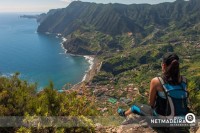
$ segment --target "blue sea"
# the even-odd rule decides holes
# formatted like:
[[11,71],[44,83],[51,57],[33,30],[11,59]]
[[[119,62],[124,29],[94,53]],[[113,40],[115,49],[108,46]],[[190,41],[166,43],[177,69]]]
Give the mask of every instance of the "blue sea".
[[20,78],[27,81],[31,83],[37,82],[39,91],[49,84],[49,81],[53,81],[54,85],[57,90],[60,90],[64,84],[69,83],[73,85],[81,81],[84,76],[90,65],[84,57],[73,56],[65,53],[64,49],[61,48],[62,39],[57,37],[54,35],[41,34],[36,32],[39,24],[33,19],[20,18],[19,16],[24,14],[18,14],[0,13],[0,74],[4,76],[9,76],[16,72],[20,72]]

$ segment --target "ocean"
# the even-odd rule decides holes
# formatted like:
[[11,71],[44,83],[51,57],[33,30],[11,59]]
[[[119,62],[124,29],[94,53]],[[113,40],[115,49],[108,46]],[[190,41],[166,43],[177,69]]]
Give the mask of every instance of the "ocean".
[[16,72],[20,72],[20,78],[27,81],[31,83],[37,82],[38,85],[37,88],[39,92],[41,90],[49,84],[49,81],[53,81],[56,90],[62,89],[63,85],[67,83],[72,84],[72,85],[82,81],[83,77],[90,66],[89,62],[83,57],[79,56],[74,56],[65,53],[65,50],[61,46],[63,39],[55,35],[49,34],[41,34],[36,32],[37,30],[38,24],[35,19],[19,18],[22,14],[0,13],[0,76],[10,76]]

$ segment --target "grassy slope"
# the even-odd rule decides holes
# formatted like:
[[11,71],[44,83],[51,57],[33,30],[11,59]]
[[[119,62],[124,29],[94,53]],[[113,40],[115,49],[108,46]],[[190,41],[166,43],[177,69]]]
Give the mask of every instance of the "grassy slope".
[[[125,93],[119,96],[118,92],[121,88],[125,88],[131,84],[133,84],[134,87],[139,88],[140,94],[144,95],[149,92],[149,85],[152,78],[157,76],[161,76],[161,59],[163,54],[170,51],[177,53],[180,57],[180,67],[182,75],[188,78],[189,82],[189,90],[191,93],[191,98],[195,107],[192,108],[198,113],[200,113],[198,110],[199,106],[194,99],[198,100],[197,99],[199,93],[193,97],[194,91],[190,91],[196,88],[199,88],[200,84],[200,52],[200,45],[199,36],[196,36],[195,42],[190,40],[192,35],[184,36],[183,33],[178,36],[173,36],[179,38],[175,41],[169,42],[167,38],[173,34],[179,31],[172,31],[162,36],[160,40],[154,39],[153,42],[155,43],[150,43],[146,45],[137,44],[133,46],[132,44],[133,36],[129,36],[125,34],[121,36],[115,37],[121,41],[121,46],[123,46],[123,50],[120,51],[110,52],[110,54],[103,54],[98,57],[103,61],[103,65],[101,71],[94,77],[93,81],[93,85],[104,86],[114,86],[116,92],[109,96],[119,99],[118,100],[122,97],[125,97],[129,94]],[[147,97],[136,97],[136,100],[133,95],[134,102],[147,102]],[[114,109],[110,109],[111,113],[113,113]]]

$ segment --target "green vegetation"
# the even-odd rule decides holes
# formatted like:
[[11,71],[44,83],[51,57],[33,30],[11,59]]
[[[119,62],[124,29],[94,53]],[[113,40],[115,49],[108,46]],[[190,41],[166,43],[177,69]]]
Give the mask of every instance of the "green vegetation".
[[[175,52],[180,56],[181,62],[181,74],[187,77],[189,81],[189,89],[199,88],[200,66],[199,60],[200,56],[200,38],[199,34],[200,26],[200,6],[199,0],[192,0],[188,1],[178,0],[172,3],[163,3],[155,5],[141,4],[140,5],[134,4],[130,5],[116,4],[99,4],[76,1],[72,2],[67,8],[50,11],[43,20],[38,28],[38,32],[43,32],[60,33],[67,38],[67,42],[64,43],[65,48],[67,48],[69,53],[88,55],[95,55],[103,62],[101,70],[94,78],[92,81],[92,86],[113,86],[110,89],[114,88],[114,92],[108,96],[115,97],[119,99],[121,95],[125,97],[129,93],[119,91],[122,91],[130,84],[139,89],[140,94],[131,99],[136,101],[146,103],[148,98],[143,94],[148,93],[150,80],[154,77],[161,76],[161,58],[163,54],[170,51]],[[193,111],[199,114],[198,108],[200,108],[200,104],[191,102]],[[194,91],[191,91],[191,101],[195,101],[198,100],[198,95],[193,95]],[[103,92],[98,95],[103,96]]]
[[[68,39],[64,44],[69,53],[84,55],[95,55],[103,63],[100,71],[87,86],[90,94],[88,96],[84,95],[79,95],[74,92],[68,93],[59,93],[53,89],[53,83],[51,83],[39,93],[35,92],[36,85],[31,85],[24,81],[19,80],[17,74],[10,78],[0,77],[0,116],[25,116],[24,121],[35,116],[75,116],[85,124],[84,126],[77,126],[77,119],[72,127],[58,128],[53,125],[50,127],[43,127],[29,128],[25,127],[15,128],[0,128],[0,132],[6,132],[10,131],[15,132],[94,132],[94,123],[84,116],[90,116],[97,115],[96,107],[102,111],[103,115],[111,115],[115,114],[119,104],[125,107],[134,103],[147,103],[150,82],[153,77],[161,76],[161,57],[167,52],[175,52],[180,56],[181,70],[181,74],[188,78],[188,85],[190,104],[190,108],[196,115],[200,115],[200,90],[200,59],[200,13],[199,0],[192,0],[188,1],[178,0],[172,3],[165,3],[154,5],[143,4],[139,5],[134,4],[130,5],[114,4],[99,4],[76,1],[72,2],[67,8],[62,9],[52,10],[46,14],[40,15],[38,21],[40,21],[39,32],[48,32],[57,34],[59,33]],[[101,120],[109,123],[120,124],[113,120]],[[89,100],[91,95],[95,95],[98,100]]]
[[[4,77],[0,77],[0,116],[13,116],[15,117],[24,116],[23,118],[24,125],[36,123],[37,126],[33,127],[26,127],[22,126],[18,128],[14,126],[11,128],[6,128],[1,127],[0,132],[17,132],[15,133],[22,132],[28,132],[32,133],[37,132],[57,132],[61,133],[68,132],[94,132],[94,126],[92,121],[84,116],[93,116],[98,114],[95,104],[84,96],[78,96],[76,92],[66,93],[59,93],[54,89],[52,81],[48,87],[44,88],[44,90],[40,92],[36,92],[36,84],[29,84],[25,81],[23,81],[18,78],[18,73],[9,78]],[[58,121],[53,120],[49,120],[47,123],[42,125],[42,121],[38,120],[36,116],[45,118],[48,117],[53,117],[58,118]],[[64,125],[61,129],[60,126],[56,127],[62,122],[60,116],[67,117],[67,122],[66,119]],[[18,124],[17,122],[13,124]]]
[[[105,34],[114,35],[120,35],[131,31],[138,40],[143,39],[146,37],[154,38],[154,35],[159,36],[169,31],[175,31],[174,34],[177,35],[184,33],[185,34],[198,34],[198,31],[193,29],[199,28],[199,14],[200,10],[199,6],[200,4],[198,0],[182,1],[177,1],[170,3],[164,3],[155,5],[141,4],[124,5],[122,4],[99,4],[77,1],[72,2],[68,7],[62,9],[52,10],[47,13],[45,17],[43,13],[39,18],[40,24],[37,31],[41,32],[60,33],[64,35],[69,35],[75,31],[80,30],[83,32],[99,31]],[[148,35],[155,34],[151,37]],[[43,17],[45,19],[40,19]]]
[[[113,53],[124,51],[134,48],[140,45],[174,43],[178,44],[184,41],[196,41],[200,39],[198,35],[199,35],[200,10],[199,6],[200,4],[198,0],[192,0],[188,1],[176,1],[172,3],[164,3],[155,5],[141,4],[124,5],[122,4],[99,4],[76,1],[72,2],[68,7],[62,9],[50,10],[46,15],[42,14],[37,18],[40,23],[37,31],[43,33],[48,32],[62,35],[67,38],[67,42],[64,43],[64,47],[68,50],[69,53],[83,55],[102,55],[105,57],[113,56]],[[145,58],[141,58],[141,61],[145,61]],[[116,68],[117,71],[123,68]]]

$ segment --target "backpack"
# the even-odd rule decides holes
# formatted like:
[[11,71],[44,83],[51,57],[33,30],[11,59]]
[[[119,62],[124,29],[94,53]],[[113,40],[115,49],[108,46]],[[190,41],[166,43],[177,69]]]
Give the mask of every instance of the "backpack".
[[177,85],[173,85],[166,82],[160,77],[158,77],[159,80],[162,85],[163,89],[166,99],[166,112],[165,116],[184,116],[189,112],[188,107],[188,96],[187,85],[187,81],[185,77],[182,77],[182,79],[181,83]]

